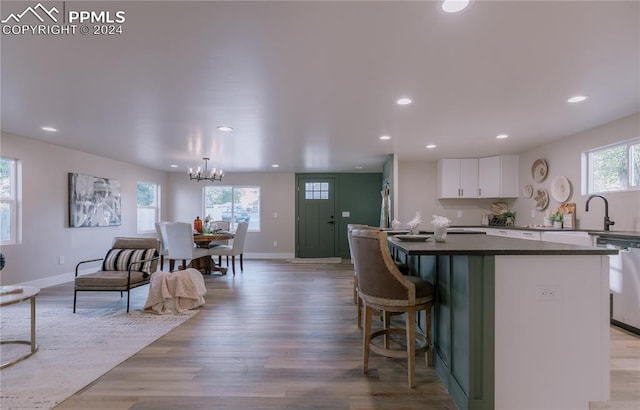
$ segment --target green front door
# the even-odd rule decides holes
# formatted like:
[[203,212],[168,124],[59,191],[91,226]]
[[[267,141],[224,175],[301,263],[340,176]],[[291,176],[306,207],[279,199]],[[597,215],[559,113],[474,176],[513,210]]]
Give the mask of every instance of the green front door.
[[298,244],[297,257],[335,257],[335,215],[334,178],[298,178],[298,205],[297,225],[298,231]]

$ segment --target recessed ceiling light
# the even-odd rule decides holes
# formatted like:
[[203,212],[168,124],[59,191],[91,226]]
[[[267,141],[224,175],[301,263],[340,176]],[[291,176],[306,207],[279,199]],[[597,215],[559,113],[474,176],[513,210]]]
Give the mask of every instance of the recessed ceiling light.
[[49,132],[56,132],[57,130],[57,129],[52,127],[46,126],[42,127],[41,128],[41,129]]
[[509,137],[509,135],[505,134],[499,134],[501,135],[497,135],[496,138],[497,139],[505,139]]
[[279,166],[279,164],[272,164],[273,169],[274,168],[278,168]]
[[396,101],[396,103],[399,105],[408,105],[412,103],[412,99],[408,98],[401,98]]
[[577,103],[585,101],[588,97],[586,96],[581,95],[577,95],[568,99],[567,102],[572,103]]
[[444,0],[442,4],[442,10],[448,13],[455,13],[461,11],[466,8],[469,4],[470,0]]
[[171,164],[170,167],[173,168],[178,168],[178,165],[174,164]]
[[432,149],[437,147],[437,145],[433,144],[428,144],[430,145],[426,145],[427,150],[428,149]]
[[220,131],[224,132],[228,132],[233,131],[233,128],[228,126],[219,126],[216,128]]
[[387,135],[382,135],[384,136],[380,136],[379,139],[382,140],[390,140],[391,138],[391,136]]

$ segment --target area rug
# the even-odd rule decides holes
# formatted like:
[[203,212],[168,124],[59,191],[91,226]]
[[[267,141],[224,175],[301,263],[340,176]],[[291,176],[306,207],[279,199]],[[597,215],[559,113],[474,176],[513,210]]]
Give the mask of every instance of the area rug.
[[[186,321],[199,311],[193,310],[173,315],[161,315],[140,311],[131,311],[128,315],[124,309],[79,309],[75,315],[69,309],[63,310],[37,306],[36,319],[36,339],[39,349],[33,356],[0,371],[0,409],[50,409],[89,384],[143,348]],[[29,340],[29,303],[3,307],[0,332],[3,340],[16,339]],[[24,353],[30,348],[25,345],[6,345],[2,346],[2,361],[18,356],[15,349],[22,349]]]
[[341,263],[342,259],[338,257],[330,257],[326,258],[302,258],[288,259],[288,262],[293,263],[301,264],[318,263]]

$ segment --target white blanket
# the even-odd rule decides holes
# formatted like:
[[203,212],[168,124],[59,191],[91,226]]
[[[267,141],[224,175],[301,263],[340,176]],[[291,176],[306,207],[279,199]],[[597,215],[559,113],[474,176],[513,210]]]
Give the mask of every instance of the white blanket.
[[189,268],[184,270],[173,272],[158,271],[152,274],[149,290],[149,294],[144,307],[145,310],[152,310],[159,314],[178,313],[201,306],[205,304],[204,295],[207,293],[202,274],[196,269]]

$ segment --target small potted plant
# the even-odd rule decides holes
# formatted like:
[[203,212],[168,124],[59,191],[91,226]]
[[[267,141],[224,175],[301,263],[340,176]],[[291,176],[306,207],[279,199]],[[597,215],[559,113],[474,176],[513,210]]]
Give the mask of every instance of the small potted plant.
[[501,216],[505,221],[505,225],[508,226],[513,226],[514,224],[515,218],[515,214],[513,211],[507,210],[502,213]]
[[554,230],[555,229],[562,229],[563,225],[563,215],[561,212],[557,211],[548,216],[550,217],[548,218],[552,221]]

